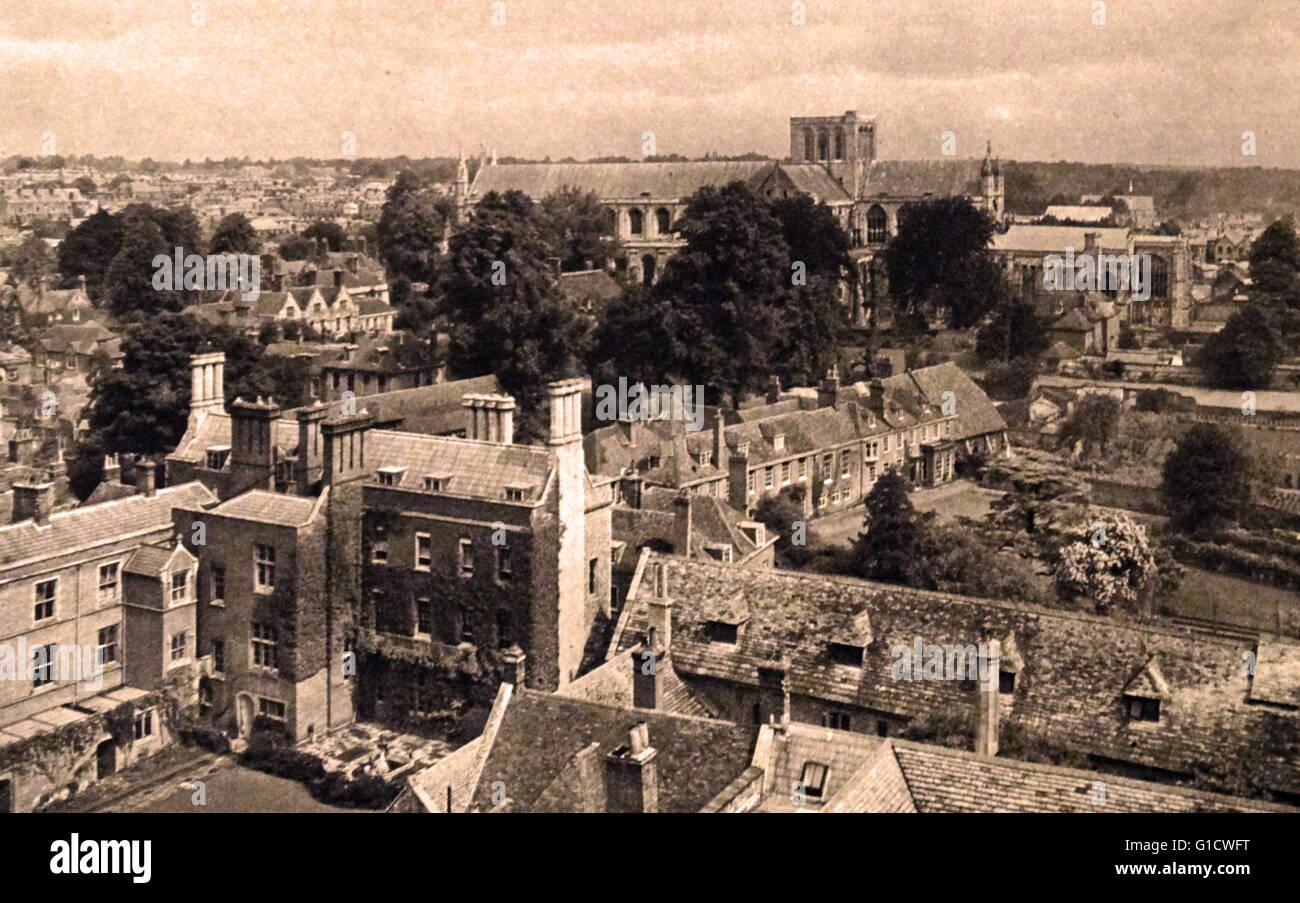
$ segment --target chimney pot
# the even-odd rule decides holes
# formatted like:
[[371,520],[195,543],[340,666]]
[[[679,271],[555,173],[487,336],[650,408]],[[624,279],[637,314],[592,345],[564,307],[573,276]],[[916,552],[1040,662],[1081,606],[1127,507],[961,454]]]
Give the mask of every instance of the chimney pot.
[[137,493],[152,498],[156,493],[156,466],[153,461],[145,460],[137,463]]
[[13,484],[14,495],[11,519],[12,524],[32,519],[39,527],[48,524],[53,504],[53,482],[26,482]]

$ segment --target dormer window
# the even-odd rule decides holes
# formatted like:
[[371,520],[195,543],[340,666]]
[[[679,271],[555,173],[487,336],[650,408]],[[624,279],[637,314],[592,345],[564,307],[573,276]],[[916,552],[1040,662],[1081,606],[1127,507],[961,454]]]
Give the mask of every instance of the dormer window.
[[1158,722],[1160,718],[1160,700],[1134,696],[1125,696],[1127,711],[1127,716],[1130,721]]
[[731,544],[721,543],[714,543],[703,546],[705,553],[711,558],[715,560],[729,563],[733,561],[733,550]]
[[738,625],[715,621],[707,621],[705,625],[705,633],[708,641],[733,645],[738,643]]
[[206,451],[206,468],[212,470],[219,470],[223,468],[231,450],[231,446],[210,446]]
[[825,764],[809,761],[804,764],[801,775],[799,788],[802,792],[802,796],[819,799],[823,796],[829,769]]
[[519,502],[525,500],[526,489],[522,487],[506,487],[505,492],[505,496],[507,501]]
[[399,485],[406,468],[398,467],[385,467],[377,469],[377,477],[379,485],[388,486],[394,486]]
[[425,491],[446,491],[450,482],[450,478],[446,476],[442,476],[426,475],[423,479],[423,487]]
[[1016,673],[1004,670],[999,670],[999,693],[1004,694],[1013,694],[1015,689]]
[[833,663],[840,665],[857,668],[862,668],[864,650],[862,646],[853,645],[844,643],[828,643],[828,655]]

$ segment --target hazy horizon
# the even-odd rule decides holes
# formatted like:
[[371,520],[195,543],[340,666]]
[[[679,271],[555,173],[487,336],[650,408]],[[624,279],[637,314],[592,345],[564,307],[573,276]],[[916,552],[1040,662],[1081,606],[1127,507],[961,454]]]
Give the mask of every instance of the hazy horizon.
[[[359,157],[448,157],[494,147],[502,157],[641,157],[644,132],[654,132],[657,154],[787,155],[789,116],[839,114],[851,108],[878,120],[878,157],[892,159],[939,157],[943,132],[955,133],[957,157],[981,156],[987,140],[1002,159],[1143,166],[1300,168],[1300,128],[1293,99],[1300,63],[1295,0],[1259,0],[1242,9],[1209,0],[1110,0],[1097,27],[1093,0],[989,0],[975,5],[942,0],[805,0],[803,18],[789,0],[729,0],[725,3],[604,0],[149,0],[6,0],[0,14],[0,102],[10,114],[0,126],[0,155],[39,153],[43,134],[55,133],[58,153],[162,160],[340,158],[349,132]],[[1241,154],[1245,131],[1255,133],[1256,156]]]

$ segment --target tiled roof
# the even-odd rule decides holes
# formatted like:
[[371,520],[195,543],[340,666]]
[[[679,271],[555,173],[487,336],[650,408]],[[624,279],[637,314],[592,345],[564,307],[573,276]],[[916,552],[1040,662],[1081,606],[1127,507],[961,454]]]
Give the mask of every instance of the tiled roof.
[[128,559],[123,569],[125,572],[144,576],[157,577],[166,569],[173,554],[176,550],[174,546],[162,545],[143,545],[136,549]]
[[309,523],[316,505],[316,499],[270,492],[265,490],[250,490],[227,500],[212,510],[213,514],[234,518],[284,526],[299,527]]
[[1296,812],[1290,807],[1074,769],[1030,763],[1011,759],[982,757],[965,751],[895,740],[889,743],[919,813],[995,812],[999,813],[1092,812]]
[[47,559],[79,549],[113,541],[129,535],[170,528],[172,507],[196,507],[216,500],[208,489],[196,482],[158,490],[154,496],[135,495],[97,505],[76,508],[53,514],[46,526],[41,527],[30,521],[0,527],[0,567],[9,567],[21,561]]
[[918,198],[929,193],[936,197],[978,197],[984,194],[981,173],[982,161],[977,159],[929,159],[925,160],[876,160],[865,166],[863,183],[859,195],[864,198],[887,197]]
[[1017,224],[1009,227],[1006,232],[994,235],[992,245],[993,251],[1063,254],[1067,248],[1072,248],[1076,255],[1082,253],[1086,244],[1086,234],[1096,232],[1099,249],[1109,252],[1125,252],[1129,246],[1130,234],[1128,229],[1085,226],[1028,225]]
[[515,811],[578,812],[574,756],[594,742],[599,744],[598,761],[603,772],[604,756],[628,743],[629,731],[642,721],[648,725],[649,744],[657,751],[658,795],[660,812],[697,812],[749,766],[758,728],[643,709],[629,709],[522,689],[510,701],[479,780],[474,799],[477,808],[490,809],[493,782],[502,781]]
[[[607,661],[558,690],[556,695],[630,709],[634,706],[633,689],[633,670],[639,660],[640,646],[636,646],[626,654]],[[656,674],[664,680],[661,711],[700,717],[709,717],[717,715],[684,684],[672,666],[671,655],[656,661]]]
[[736,180],[745,181],[765,166],[770,165],[768,161],[705,161],[701,162],[533,164],[504,164],[480,167],[472,188],[473,195],[480,198],[490,191],[501,193],[516,189],[536,200],[566,188],[575,188],[594,193],[601,199],[635,199],[647,192],[650,200],[675,200],[688,197],[704,186],[721,186]]
[[1005,421],[993,403],[963,370],[954,363],[949,362],[908,371],[883,379],[886,389],[910,381],[932,405],[941,408],[945,400],[944,393],[951,391],[955,394],[956,422],[952,438],[965,439],[1006,429]]
[[442,490],[450,494],[502,500],[505,487],[518,487],[533,491],[526,501],[538,501],[552,469],[552,458],[546,447],[509,445],[464,439],[379,430],[372,430],[366,436],[366,453],[370,468],[405,468],[405,472],[394,478],[393,487],[422,490],[424,475],[436,475],[451,479]]
[[[1252,644],[1236,637],[1199,633],[1161,620],[1135,621],[911,589],[844,578],[747,568],[647,553],[647,568],[662,560],[667,570],[669,596],[675,600],[671,651],[679,673],[689,680],[704,676],[758,687],[760,670],[789,655],[791,692],[910,718],[938,711],[974,707],[973,691],[958,681],[893,679],[894,648],[915,643],[966,646],[1013,636],[1021,663],[1014,695],[1004,706],[1003,723],[1018,724],[1042,740],[1080,752],[1186,773],[1215,763],[1246,762],[1259,785],[1291,793],[1300,791],[1300,732],[1295,729],[1295,711],[1253,703],[1242,657]],[[1129,721],[1122,700],[1129,683],[1155,656],[1167,691],[1156,722]],[[828,655],[826,640],[863,611],[868,614],[874,638],[859,669],[837,664]],[[709,600],[732,598],[740,593],[751,613],[734,646],[711,641],[704,628]],[[1256,678],[1271,698],[1290,697],[1296,690],[1289,682],[1300,676],[1287,657],[1272,651],[1258,662]],[[615,650],[635,644],[646,628],[644,582],[632,592]],[[1275,642],[1295,650],[1300,643],[1280,639]]]

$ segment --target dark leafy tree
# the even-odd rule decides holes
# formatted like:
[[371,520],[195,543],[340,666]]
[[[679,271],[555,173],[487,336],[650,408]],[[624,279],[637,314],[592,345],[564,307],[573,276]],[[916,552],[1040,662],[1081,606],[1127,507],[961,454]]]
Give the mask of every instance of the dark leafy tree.
[[925,518],[915,510],[908,496],[912,487],[900,474],[890,471],[877,480],[865,500],[866,514],[863,531],[855,542],[853,560],[860,576],[870,579],[916,585],[926,580],[927,566],[924,555]]
[[261,242],[251,223],[243,213],[235,212],[224,217],[215,228],[210,245],[210,254],[256,254],[260,251]]
[[310,240],[325,239],[330,252],[342,252],[346,238],[346,234],[343,228],[337,223],[330,221],[318,221],[307,227],[301,234]]
[[[141,216],[128,219],[123,231],[120,248],[104,274],[103,285],[105,306],[114,316],[125,319],[152,316],[167,311],[178,311],[183,304],[179,281],[172,281],[171,287],[155,288],[155,258],[159,256],[172,258],[173,252],[159,227],[149,218]],[[183,274],[173,273],[173,280],[179,280]]]
[[35,288],[45,279],[55,274],[56,268],[56,259],[45,241],[34,235],[30,235],[17,245],[3,253],[3,259],[9,270],[10,279],[17,284]]
[[1121,402],[1113,396],[1099,393],[1085,394],[1075,402],[1073,411],[1062,426],[1059,438],[1062,447],[1069,448],[1077,443],[1081,445],[1081,456],[1085,458],[1093,455],[1105,457],[1109,444],[1116,437],[1123,409]]
[[86,277],[88,290],[96,298],[100,297],[104,275],[120,248],[121,236],[119,225],[116,217],[104,210],[100,210],[86,219],[68,234],[58,247],[58,269],[65,278]]
[[449,368],[460,377],[494,372],[507,392],[515,396],[521,408],[518,431],[521,439],[540,438],[546,382],[578,375],[590,335],[589,321],[575,312],[559,290],[551,267],[540,214],[527,197],[516,191],[503,196],[491,192],[482,199],[467,227],[450,239],[450,257],[436,288],[445,318],[450,325]]
[[1008,361],[1019,358],[1036,358],[1048,347],[1047,337],[1032,305],[1019,299],[1007,298],[992,314],[989,319],[979,330],[976,337],[976,353],[984,362],[999,361]]
[[1166,458],[1163,468],[1162,493],[1174,528],[1184,532],[1211,531],[1241,518],[1251,500],[1250,461],[1231,433],[1213,424],[1199,423],[1193,425]]
[[1003,275],[988,249],[995,229],[993,221],[964,198],[944,198],[906,204],[900,209],[898,231],[886,248],[885,255],[891,293],[905,310],[946,310],[952,328],[966,328],[979,322],[988,311],[996,306],[1005,292]]
[[612,212],[601,204],[597,194],[572,187],[566,187],[542,199],[540,204],[546,238],[561,261],[561,269],[566,272],[592,268],[602,268],[617,255],[619,249]]
[[423,183],[413,172],[403,171],[389,188],[376,228],[376,234],[380,256],[390,273],[403,275],[413,282],[430,282],[450,209],[442,199],[435,201],[426,191]]
[[281,259],[287,261],[293,261],[306,260],[314,253],[315,247],[311,241],[302,235],[297,235],[283,241],[279,246],[278,253]]
[[1269,387],[1275,369],[1286,353],[1281,337],[1273,320],[1263,308],[1252,305],[1230,316],[1220,331],[1210,336],[1196,358],[1195,364],[1201,368],[1210,384],[1216,387],[1234,389],[1260,389]]

